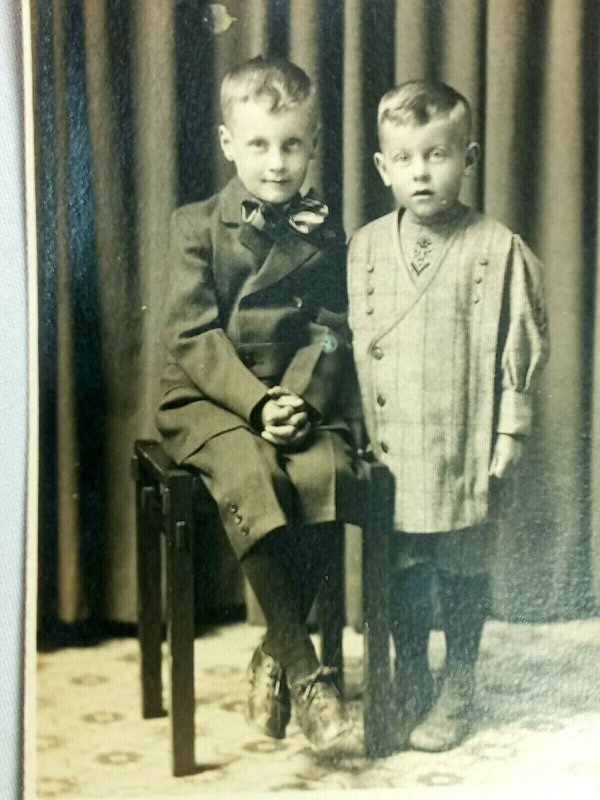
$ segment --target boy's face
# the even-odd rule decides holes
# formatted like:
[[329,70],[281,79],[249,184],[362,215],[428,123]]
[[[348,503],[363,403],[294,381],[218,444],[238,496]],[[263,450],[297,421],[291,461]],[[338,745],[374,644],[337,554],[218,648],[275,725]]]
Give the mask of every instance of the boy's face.
[[310,161],[314,156],[318,135],[310,110],[305,103],[273,114],[261,103],[254,101],[237,103],[233,106],[228,125],[219,125],[220,143],[225,157],[236,165],[237,174],[250,193],[260,200],[276,204],[284,204],[293,198],[299,191],[305,179]]
[[478,160],[479,146],[474,143],[465,145],[459,125],[446,117],[439,117],[423,125],[411,124],[396,126],[387,121],[383,123],[381,134],[381,151],[374,156],[376,166],[385,185],[390,187],[398,204],[412,212],[418,218],[429,220],[457,204],[463,178],[473,171]]

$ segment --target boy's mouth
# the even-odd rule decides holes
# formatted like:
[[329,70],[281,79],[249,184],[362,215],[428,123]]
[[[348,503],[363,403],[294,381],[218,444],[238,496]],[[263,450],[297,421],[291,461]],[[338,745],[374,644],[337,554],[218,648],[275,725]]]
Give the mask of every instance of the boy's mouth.
[[412,197],[429,197],[434,195],[433,191],[428,189],[421,189],[423,190],[418,190],[414,192],[413,191]]

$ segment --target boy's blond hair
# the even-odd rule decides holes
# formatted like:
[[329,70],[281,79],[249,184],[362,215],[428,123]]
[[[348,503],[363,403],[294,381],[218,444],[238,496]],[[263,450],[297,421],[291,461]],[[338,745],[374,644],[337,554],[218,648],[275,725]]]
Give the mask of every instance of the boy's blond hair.
[[221,84],[220,101],[222,118],[225,125],[229,125],[234,105],[254,101],[266,104],[269,112],[274,113],[291,109],[300,105],[307,104],[307,111],[313,116],[315,128],[317,124],[316,101],[314,88],[309,77],[300,67],[286,60],[258,56],[233,69],[225,76]]
[[462,140],[465,145],[469,143],[471,134],[472,114],[469,102],[463,95],[444,83],[422,80],[410,80],[388,91],[380,100],[377,119],[379,139],[381,143],[383,125],[387,123],[396,126],[410,124],[425,125],[436,117],[445,116],[460,130]]

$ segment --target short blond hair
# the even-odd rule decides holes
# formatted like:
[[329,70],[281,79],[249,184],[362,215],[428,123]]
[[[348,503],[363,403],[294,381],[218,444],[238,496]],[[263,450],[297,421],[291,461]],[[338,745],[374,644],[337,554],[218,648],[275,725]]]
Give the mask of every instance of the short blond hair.
[[436,117],[445,116],[459,128],[465,146],[471,140],[472,112],[468,100],[453,88],[441,82],[418,80],[409,80],[390,90],[381,98],[378,108],[377,122],[380,142],[382,135],[382,127],[386,123],[396,126],[411,124],[425,125]]
[[310,78],[299,66],[287,60],[258,56],[233,69],[225,76],[221,84],[220,101],[222,118],[225,125],[229,125],[234,105],[254,101],[266,104],[269,112],[276,113],[306,104],[307,112],[313,117],[315,128],[317,124],[316,94]]

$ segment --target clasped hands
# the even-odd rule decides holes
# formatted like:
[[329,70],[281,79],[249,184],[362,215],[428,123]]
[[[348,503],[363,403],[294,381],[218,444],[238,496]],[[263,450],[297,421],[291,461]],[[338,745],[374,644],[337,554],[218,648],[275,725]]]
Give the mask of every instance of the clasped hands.
[[307,406],[303,398],[289,389],[276,385],[267,391],[269,398],[261,408],[261,418],[262,426],[261,437],[274,446],[292,449],[299,447],[310,435],[312,428],[309,418]]

